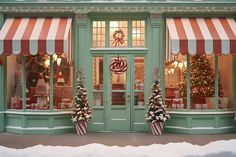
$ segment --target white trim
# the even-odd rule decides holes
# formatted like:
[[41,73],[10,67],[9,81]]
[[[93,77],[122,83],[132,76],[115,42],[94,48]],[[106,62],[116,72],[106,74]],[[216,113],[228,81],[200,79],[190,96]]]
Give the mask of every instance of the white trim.
[[71,126],[64,126],[51,128],[45,127],[29,127],[25,128],[13,126],[7,126],[4,128],[8,129],[12,129],[23,130],[33,131],[34,129],[35,131],[42,130],[40,131],[45,130],[58,130],[67,129],[71,129],[75,127]]
[[103,125],[105,124],[100,122],[96,122],[91,124],[98,125]]
[[133,51],[131,50],[140,51],[146,51],[149,49],[145,48],[90,48],[91,51],[109,51],[107,50],[114,51],[121,51],[119,50],[128,51]]
[[111,119],[111,120],[116,121],[126,121],[128,119],[122,118],[119,119],[119,118],[115,119]]
[[145,125],[145,123],[137,122],[133,123],[136,125]]
[[235,127],[231,126],[219,127],[220,128],[212,127],[198,127],[188,128],[176,126],[165,126],[165,128],[171,129],[175,129],[190,130],[217,130],[228,129],[232,129]]
[[3,113],[9,114],[24,115],[61,115],[70,114],[73,112],[71,111],[54,112],[28,112],[14,111],[6,111]]
[[183,114],[190,115],[215,115],[228,114],[232,114],[236,112],[234,111],[229,111],[215,112],[207,112],[209,111],[203,112],[197,112],[199,111],[193,112],[182,112],[178,111],[180,112],[176,111],[167,111],[168,113],[172,114],[176,114],[185,115]]

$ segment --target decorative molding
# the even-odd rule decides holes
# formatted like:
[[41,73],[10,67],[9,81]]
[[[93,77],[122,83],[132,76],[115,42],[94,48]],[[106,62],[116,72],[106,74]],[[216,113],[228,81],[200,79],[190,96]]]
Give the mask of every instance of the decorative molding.
[[76,13],[77,20],[80,21],[87,21],[87,13]]
[[151,11],[150,16],[151,21],[155,21],[163,17],[162,13],[161,12],[159,13],[152,13]]
[[236,13],[236,5],[232,5],[232,6],[225,4],[227,5],[217,6],[211,6],[206,4],[205,6],[198,6],[197,4],[194,6],[173,6],[172,2],[167,5],[167,4],[164,6],[149,3],[142,6],[132,6],[127,4],[127,6],[115,6],[111,4],[111,6],[102,6],[100,5],[92,6],[88,4],[82,7],[79,5],[72,5],[56,6],[56,4],[50,4],[42,6],[33,5],[31,6],[15,6],[9,5],[0,7],[0,12],[5,13],[65,13],[82,14],[82,15],[78,17],[84,19],[87,15],[84,18],[84,14],[91,13],[89,12],[100,13],[124,13],[122,12],[131,13],[135,13],[139,12],[141,13],[145,13],[149,12],[149,13],[153,14],[154,17],[167,13],[228,13],[226,14]]

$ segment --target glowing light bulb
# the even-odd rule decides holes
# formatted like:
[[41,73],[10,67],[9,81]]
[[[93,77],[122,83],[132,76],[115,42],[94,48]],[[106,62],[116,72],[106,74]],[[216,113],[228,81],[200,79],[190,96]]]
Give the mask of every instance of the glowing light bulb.
[[58,59],[57,57],[57,65],[60,66],[62,58],[61,60],[60,56]]

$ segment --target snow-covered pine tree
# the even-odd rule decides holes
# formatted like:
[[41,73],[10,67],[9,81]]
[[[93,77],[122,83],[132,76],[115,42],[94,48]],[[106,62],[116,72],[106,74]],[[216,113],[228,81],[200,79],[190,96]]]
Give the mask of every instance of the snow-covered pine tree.
[[154,77],[153,84],[151,88],[152,92],[150,97],[148,103],[147,102],[148,108],[145,117],[146,121],[149,123],[160,122],[164,122],[169,119],[170,119],[170,115],[166,112],[166,107],[165,102],[162,95],[162,91],[160,85],[159,69],[157,67],[154,72],[155,76]]
[[83,80],[84,79],[82,75],[82,70],[80,69],[78,73],[78,77],[75,82],[75,92],[74,103],[74,107],[72,115],[72,121],[75,122],[88,122],[92,117],[92,111],[89,105],[88,104],[87,95],[87,91],[85,87],[85,84]]

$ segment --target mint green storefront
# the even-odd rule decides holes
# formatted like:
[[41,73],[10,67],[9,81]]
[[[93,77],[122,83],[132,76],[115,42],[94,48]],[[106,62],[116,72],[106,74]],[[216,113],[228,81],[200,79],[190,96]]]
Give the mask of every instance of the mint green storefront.
[[[150,94],[150,88],[152,84],[153,70],[155,67],[159,67],[161,71],[161,86],[163,90],[163,96],[170,90],[174,89],[170,76],[177,77],[177,75],[169,75],[164,71],[168,68],[166,61],[167,42],[168,38],[166,19],[174,17],[195,17],[199,18],[206,17],[217,17],[236,18],[236,3],[232,0],[222,1],[218,0],[212,1],[171,1],[126,1],[117,2],[113,1],[61,1],[57,4],[52,1],[15,1],[13,0],[0,2],[0,27],[2,27],[7,19],[17,17],[28,18],[32,17],[41,18],[49,17],[56,18],[66,17],[72,20],[70,31],[70,46],[71,62],[65,64],[70,72],[68,80],[65,76],[66,83],[61,87],[56,86],[59,79],[55,80],[52,76],[57,72],[54,64],[57,60],[49,55],[45,58],[51,63],[47,66],[48,72],[48,92],[47,99],[48,103],[41,107],[27,103],[32,95],[27,83],[28,79],[24,77],[31,68],[27,67],[27,62],[33,60],[26,57],[17,57],[21,60],[18,62],[14,55],[8,56],[1,54],[0,58],[3,64],[0,64],[0,132],[5,132],[21,134],[49,134],[75,132],[74,126],[71,120],[71,115],[70,107],[62,106],[66,103],[71,104],[73,96],[73,81],[76,76],[76,71],[79,67],[83,67],[89,103],[93,110],[93,117],[89,124],[89,132],[150,132],[149,127],[144,118],[146,111],[146,103]],[[236,123],[234,120],[234,115],[236,108],[236,55],[228,55],[230,59],[226,59],[216,56],[211,58],[214,63],[213,67],[215,74],[215,94],[213,107],[202,108],[192,107],[190,92],[190,55],[188,54],[178,61],[186,61],[187,78],[186,82],[187,86],[187,96],[183,99],[185,102],[185,107],[181,108],[173,108],[173,96],[171,99],[171,106],[167,108],[171,116],[170,120],[165,123],[165,132],[193,134],[204,134],[236,132]],[[15,91],[18,86],[10,83],[11,77],[16,73],[10,72],[14,62],[17,67],[18,63],[22,68],[22,83],[20,95],[21,107],[12,107],[10,99],[14,98],[15,92],[10,92],[14,86]],[[127,63],[127,72],[117,75],[110,73],[110,65],[113,59],[119,57]],[[228,107],[217,107],[221,104],[217,100],[221,97],[218,94],[220,76],[222,81],[222,88],[227,94],[229,101]],[[114,38],[117,34],[111,33],[111,31],[121,29],[125,35],[123,39],[125,44],[115,43]],[[230,60],[229,81],[222,77],[223,60],[226,62]],[[60,95],[60,103],[57,102],[56,98],[61,89],[64,89],[65,95]]]

